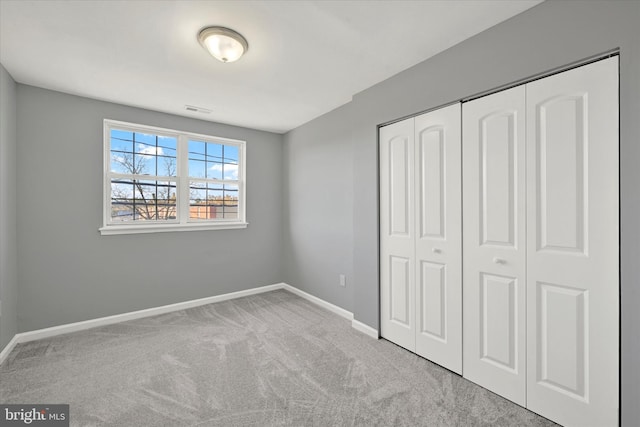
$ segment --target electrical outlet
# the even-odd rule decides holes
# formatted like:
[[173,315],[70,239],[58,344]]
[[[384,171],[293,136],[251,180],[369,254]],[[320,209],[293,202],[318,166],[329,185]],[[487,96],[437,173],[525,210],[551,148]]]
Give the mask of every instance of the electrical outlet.
[[346,276],[344,274],[340,274],[339,277],[339,285],[342,287],[346,287]]

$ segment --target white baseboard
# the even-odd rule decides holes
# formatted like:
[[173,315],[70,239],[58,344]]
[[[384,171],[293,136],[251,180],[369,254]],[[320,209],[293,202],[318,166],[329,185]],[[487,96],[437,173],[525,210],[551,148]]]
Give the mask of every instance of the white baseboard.
[[99,327],[136,319],[144,318],[214,303],[237,298],[271,291],[279,289],[283,289],[283,284],[275,284],[261,287],[193,300],[131,312],[62,325],[16,334],[14,338],[17,343],[21,343]]
[[379,339],[379,331],[365,324],[354,319],[352,319],[352,327],[357,330],[375,339]]
[[352,327],[378,340],[378,331],[354,319],[352,313],[346,310],[285,283],[270,285],[214,296],[131,312],[62,325],[16,334],[0,354],[0,364],[2,364],[9,354],[17,344],[51,337],[137,319],[154,316],[223,301],[281,289],[288,291],[332,312],[352,322]]
[[10,353],[19,342],[18,337],[17,339],[18,335],[17,333],[9,342],[5,347],[0,353],[0,366],[8,356]]
[[305,292],[288,284],[283,283],[283,289],[295,294],[335,313],[351,321],[353,328],[375,339],[379,338],[378,330],[371,327],[361,322],[354,319],[353,313]]
[[284,289],[307,300],[347,319],[348,320],[353,320],[353,313],[350,312],[342,308],[321,299],[303,291],[288,284],[282,283]]

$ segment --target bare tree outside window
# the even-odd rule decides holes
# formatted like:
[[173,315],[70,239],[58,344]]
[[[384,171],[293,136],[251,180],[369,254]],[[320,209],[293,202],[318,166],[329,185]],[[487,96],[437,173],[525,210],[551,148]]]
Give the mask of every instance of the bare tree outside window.
[[111,215],[112,221],[122,222],[133,221],[163,221],[176,219],[177,192],[175,179],[177,172],[176,141],[175,137],[166,137],[135,132],[113,131],[111,137],[111,171],[118,173],[118,177],[111,180]]
[[[130,220],[167,220],[176,218],[176,184],[169,181],[150,181],[138,179],[131,180],[119,180],[112,183],[112,196],[113,216],[123,218],[128,216]],[[128,173],[134,175],[142,175],[147,168],[147,164],[151,159],[147,156],[138,156],[134,163],[134,153],[125,153],[121,156],[115,156],[113,161],[117,163]],[[171,177],[176,175],[176,165],[175,158],[162,158],[163,169],[160,175]]]

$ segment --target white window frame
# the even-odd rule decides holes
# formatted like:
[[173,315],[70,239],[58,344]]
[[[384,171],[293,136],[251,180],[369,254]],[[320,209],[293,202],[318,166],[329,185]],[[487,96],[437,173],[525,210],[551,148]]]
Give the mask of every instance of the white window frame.
[[[182,231],[195,231],[246,228],[248,224],[246,220],[246,141],[219,137],[125,122],[108,119],[104,119],[103,131],[103,224],[98,231],[103,235],[148,233]],[[111,171],[111,129],[155,134],[164,136],[175,137],[177,141],[177,169],[175,177],[171,177],[170,181],[176,181],[176,219],[160,221],[145,221],[124,223],[111,221],[111,178],[131,178],[133,174],[119,174]],[[188,177],[188,144],[189,140],[235,146],[238,148],[238,180],[227,180],[192,178]],[[230,184],[238,186],[238,219],[189,219],[189,201],[190,196],[189,181],[195,181],[219,184]],[[150,181],[156,180],[161,181],[168,179],[163,176],[141,175],[134,175]]]

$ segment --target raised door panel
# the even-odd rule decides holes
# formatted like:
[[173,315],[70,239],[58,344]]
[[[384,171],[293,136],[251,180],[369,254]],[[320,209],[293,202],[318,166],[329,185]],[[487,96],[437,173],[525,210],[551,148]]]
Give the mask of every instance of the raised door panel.
[[416,298],[415,302],[417,317],[416,353],[457,373],[462,372],[462,300],[461,267],[461,104],[455,104],[429,112],[415,118],[415,130],[416,152],[415,160],[416,182],[415,194],[416,206]]
[[518,309],[517,304],[518,278],[481,273],[480,288],[480,322],[479,327],[481,354],[481,360],[509,373],[514,373],[518,371],[518,353],[519,349],[518,342],[519,338],[516,333]]
[[409,234],[412,228],[410,222],[410,196],[409,192],[411,188],[409,181],[411,169],[409,162],[412,161],[410,150],[413,148],[408,145],[413,142],[406,136],[400,135],[391,139],[388,144],[389,152],[388,166],[389,168],[389,184],[388,193],[390,202],[386,208],[389,212],[389,235],[395,237],[410,238]]
[[536,283],[536,302],[539,311],[536,316],[537,328],[539,332],[539,341],[536,381],[541,385],[579,400],[588,401],[587,377],[588,373],[586,369],[588,360],[588,293],[584,290],[547,283]]
[[420,295],[419,308],[419,333],[437,341],[445,343],[449,337],[447,335],[447,326],[446,317],[448,313],[446,295],[447,288],[446,279],[446,265],[444,264],[425,261],[420,261],[420,274],[418,283]]
[[480,159],[481,163],[479,177],[481,185],[480,193],[481,203],[480,213],[481,217],[481,245],[495,245],[511,247],[515,247],[516,208],[515,204],[516,200],[517,177],[516,173],[517,157],[515,128],[516,110],[507,110],[494,113],[480,119]]
[[536,237],[538,250],[554,250],[569,251],[585,254],[587,239],[585,224],[587,218],[588,160],[587,139],[587,94],[584,90],[572,94],[556,96],[542,102],[532,108],[537,108],[536,120],[538,128],[539,139],[535,142],[538,160],[535,165],[536,187],[538,192],[536,217],[538,221]]
[[527,240],[528,244],[527,344],[528,352],[527,407],[563,425],[596,426],[618,425],[619,274],[619,233],[618,71],[617,58],[610,58],[527,84],[528,144],[527,162],[528,226]]
[[416,330],[415,311],[415,231],[414,174],[414,119],[409,119],[381,128],[379,133],[380,173],[380,274],[381,336],[410,350],[415,352],[415,334]]
[[464,328],[463,376],[521,405],[525,405],[526,377],[525,316],[526,300],[525,201],[525,89],[521,86],[468,102],[463,105],[463,203],[464,207],[463,226],[465,233],[463,244],[463,291]]
[[389,302],[390,310],[390,321],[403,327],[410,328],[413,322],[411,317],[413,312],[410,306],[411,304],[411,260],[406,257],[389,256],[389,264],[390,298]]
[[445,163],[445,136],[449,137],[442,125],[433,125],[418,131],[417,139],[418,143],[418,152],[419,190],[420,202],[418,206],[419,232],[420,238],[445,238],[445,196],[447,189],[445,173],[446,168]]

